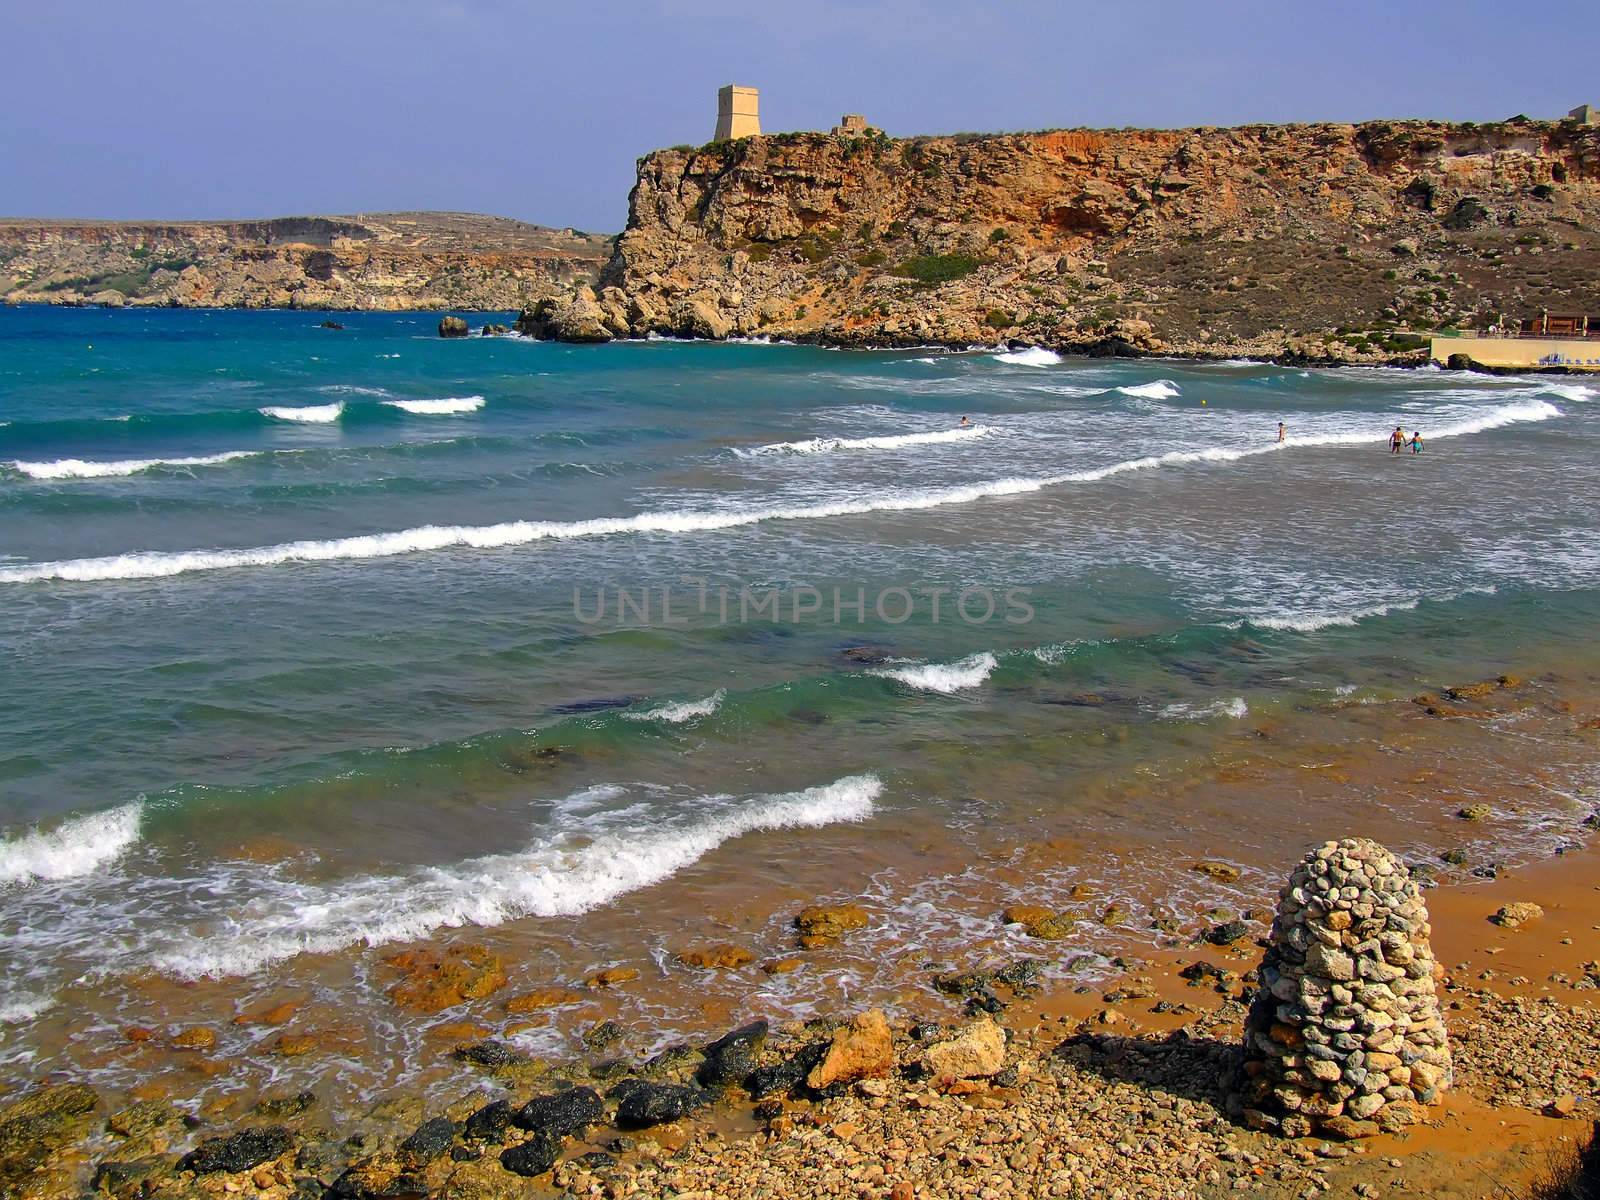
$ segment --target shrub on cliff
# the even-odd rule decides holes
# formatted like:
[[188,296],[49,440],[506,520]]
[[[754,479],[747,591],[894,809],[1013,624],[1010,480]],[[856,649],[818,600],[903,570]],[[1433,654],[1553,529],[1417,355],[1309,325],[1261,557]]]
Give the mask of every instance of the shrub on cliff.
[[977,270],[979,263],[977,259],[964,254],[945,254],[916,256],[902,261],[896,269],[897,275],[915,280],[923,284],[934,285],[964,278]]

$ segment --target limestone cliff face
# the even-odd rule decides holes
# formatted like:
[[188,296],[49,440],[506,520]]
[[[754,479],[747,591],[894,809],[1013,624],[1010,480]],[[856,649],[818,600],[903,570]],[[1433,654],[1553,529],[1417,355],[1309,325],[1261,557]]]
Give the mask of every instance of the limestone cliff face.
[[1150,131],[1080,131],[909,139],[800,134],[653,153],[640,161],[626,228],[598,291],[557,316],[588,334],[775,335],[844,344],[966,343],[1011,340],[1062,346],[1368,359],[1399,356],[1417,341],[1407,331],[1485,324],[1543,308],[1600,312],[1600,128],[1520,119],[1492,125],[1398,122]]
[[594,278],[612,247],[608,238],[470,214],[396,213],[354,217],[300,217],[258,221],[145,223],[0,220],[0,299],[21,302],[374,310],[446,309],[509,310]]

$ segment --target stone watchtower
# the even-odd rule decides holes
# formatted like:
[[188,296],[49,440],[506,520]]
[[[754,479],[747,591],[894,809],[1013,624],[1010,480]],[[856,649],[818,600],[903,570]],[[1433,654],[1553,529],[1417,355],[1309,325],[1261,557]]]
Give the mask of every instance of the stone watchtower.
[[1247,1123],[1295,1137],[1317,1134],[1345,1138],[1392,1131],[1422,1119],[1422,1106],[1435,1104],[1453,1077],[1446,1029],[1435,991],[1435,962],[1430,945],[1431,925],[1417,885],[1390,851],[1365,838],[1323,844],[1304,859],[1282,890],[1268,950],[1259,972],[1260,986],[1245,1025],[1243,1093],[1237,1098]]
[[759,106],[759,89],[729,84],[718,90],[718,116],[713,141],[725,141],[760,135]]

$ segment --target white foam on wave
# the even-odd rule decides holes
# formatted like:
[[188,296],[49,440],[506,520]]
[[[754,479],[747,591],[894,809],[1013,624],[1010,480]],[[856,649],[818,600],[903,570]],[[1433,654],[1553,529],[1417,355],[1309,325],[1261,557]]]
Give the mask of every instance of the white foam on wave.
[[1161,379],[1143,384],[1118,387],[1112,390],[1130,397],[1157,400],[1176,398],[1181,394],[1181,389],[1171,380]]
[[16,461],[11,464],[17,471],[31,478],[45,480],[82,478],[124,477],[158,468],[179,468],[216,465],[256,455],[255,451],[231,451],[212,455],[184,457],[129,460],[95,461],[68,459],[39,462]]
[[990,430],[988,426],[974,425],[937,431],[897,435],[886,435],[852,439],[837,437],[821,437],[791,442],[776,443],[750,448],[731,448],[734,454],[742,459],[781,455],[805,455],[838,451],[861,450],[890,450],[914,446],[957,442],[985,436]]
[[627,712],[623,714],[625,719],[636,721],[656,721],[670,723],[683,723],[717,712],[725,698],[725,689],[719,689],[710,696],[692,701],[670,702],[641,712]]
[[305,423],[330,423],[338,421],[344,410],[343,401],[327,405],[299,407],[285,406],[269,406],[258,409],[261,414],[270,418]]
[[1234,719],[1241,719],[1248,715],[1249,710],[1246,702],[1241,696],[1204,705],[1191,704],[1182,702],[1166,705],[1159,712],[1159,718],[1171,720],[1203,720],[1224,716]]
[[[723,530],[771,521],[824,519],[886,511],[917,511],[986,499],[1032,493],[1065,484],[1096,482],[1122,474],[1201,463],[1225,463],[1305,447],[1367,445],[1383,447],[1385,435],[1362,431],[1293,437],[1284,442],[1169,452],[1053,476],[1004,478],[948,488],[881,492],[871,496],[804,505],[694,510],[672,509],[567,522],[521,520],[481,526],[423,526],[398,531],[325,540],[306,540],[246,549],[135,552],[120,555],[0,567],[0,584],[57,580],[82,582],[163,578],[190,572],[383,557],[453,548],[496,549],[544,541],[649,533],[677,534]],[[1498,407],[1482,416],[1433,429],[1428,436],[1431,442],[1485,431],[1520,422],[1539,422],[1562,414],[1546,401],[1532,400]]]
[[372,946],[423,938],[440,929],[474,925],[486,928],[526,917],[570,917],[600,907],[629,892],[664,881],[730,840],[752,833],[862,821],[872,814],[883,787],[877,776],[865,773],[797,792],[758,796],[744,801],[728,796],[700,797],[691,821],[628,833],[606,833],[574,845],[559,838],[545,839],[515,853],[487,856],[403,876],[368,876],[320,886],[273,877],[266,891],[246,901],[236,917],[207,935],[184,934],[152,957],[156,969],[182,979],[247,975],[303,953],[332,953],[357,944]]
[[998,665],[996,657],[992,652],[984,652],[947,664],[923,664],[872,669],[866,673],[894,680],[915,689],[947,694],[976,687],[986,681]]
[[1062,360],[1060,354],[1041,347],[1028,347],[1020,350],[1004,352],[990,355],[995,361],[1008,364],[1035,367],[1042,367],[1060,364]]
[[27,1023],[55,1006],[56,1002],[52,996],[42,996],[24,992],[0,998],[0,1024],[16,1025]]
[[383,405],[419,415],[447,415],[468,413],[482,409],[486,399],[480,395],[462,397],[449,397],[437,399],[409,400],[384,400]]
[[143,804],[135,802],[118,808],[71,818],[48,832],[32,830],[18,837],[0,840],[0,885],[23,885],[72,878],[91,873],[115,859],[139,840]]
[[1306,612],[1253,616],[1246,618],[1248,623],[1262,629],[1299,632],[1313,632],[1332,627],[1357,625],[1362,620],[1417,608],[1419,600],[1410,599],[1340,611],[1315,610]]

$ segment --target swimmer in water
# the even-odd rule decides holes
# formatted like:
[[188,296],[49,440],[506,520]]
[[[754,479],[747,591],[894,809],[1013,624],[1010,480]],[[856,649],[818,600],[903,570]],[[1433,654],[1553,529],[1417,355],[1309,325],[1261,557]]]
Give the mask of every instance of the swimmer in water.
[[971,423],[969,419],[966,415],[962,415],[959,422],[959,427],[970,427]]

